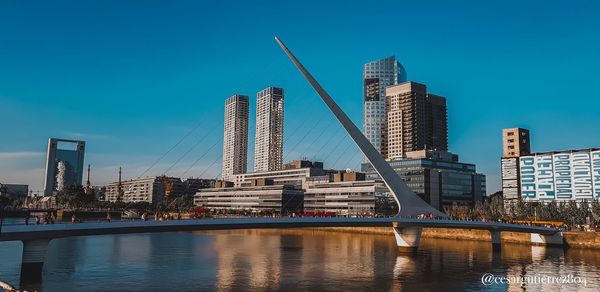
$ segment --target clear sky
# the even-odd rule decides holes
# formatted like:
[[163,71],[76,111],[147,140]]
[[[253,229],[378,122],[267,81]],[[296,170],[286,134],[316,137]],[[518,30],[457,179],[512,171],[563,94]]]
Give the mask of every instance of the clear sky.
[[[600,1],[585,1],[343,1],[30,1],[2,0],[0,6],[0,182],[31,184],[31,190],[42,190],[47,138],[55,137],[87,140],[86,163],[92,164],[92,183],[99,185],[116,179],[118,166],[123,166],[125,179],[139,176],[187,133],[191,134],[145,174],[166,174],[191,176],[216,177],[220,172],[222,144],[223,101],[235,92],[251,96],[251,115],[255,115],[255,93],[269,85],[285,88],[285,161],[302,157],[324,161],[326,167],[358,169],[361,155],[313,91],[274,42],[273,35],[280,37],[355,121],[362,128],[362,64],[394,54],[406,68],[410,80],[427,84],[429,92],[447,97],[450,150],[488,176],[488,194],[500,189],[499,162],[502,127],[526,127],[532,131],[532,148],[535,152],[600,146],[600,102],[597,88],[600,83]],[[249,166],[252,170],[254,120],[250,121]]]

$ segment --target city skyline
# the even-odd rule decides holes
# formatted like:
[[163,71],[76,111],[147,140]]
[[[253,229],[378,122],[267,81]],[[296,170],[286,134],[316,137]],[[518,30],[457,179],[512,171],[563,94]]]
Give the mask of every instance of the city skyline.
[[[117,31],[118,25],[99,26],[100,21],[111,16],[120,19],[117,12],[83,10],[82,16],[64,15],[55,7],[51,15],[65,18],[64,23],[52,23],[46,30],[40,28],[47,16],[6,35],[8,42],[0,50],[0,99],[4,119],[17,127],[3,123],[3,142],[0,146],[0,177],[7,182],[29,184],[32,190],[42,190],[46,139],[56,137],[87,141],[86,164],[92,164],[92,184],[105,184],[116,179],[118,167],[122,164],[126,178],[135,178],[197,123],[206,123],[204,129],[218,137],[222,128],[222,101],[235,92],[258,92],[266,83],[284,87],[291,98],[286,101],[285,150],[283,163],[306,156],[313,160],[323,160],[329,168],[343,168],[348,164],[357,170],[362,157],[350,139],[341,135],[339,126],[330,118],[318,119],[328,114],[315,95],[285,64],[270,42],[274,31],[262,23],[243,28],[224,26],[222,32],[238,42],[252,38],[251,46],[246,50],[219,49],[226,39],[203,30],[201,36],[215,42],[204,50],[198,38],[184,46],[192,31],[176,34],[182,22],[168,24],[154,36],[143,34],[153,28],[133,26],[133,33],[149,42],[150,47],[137,57],[139,48],[126,40],[127,33]],[[599,103],[590,87],[599,80],[593,71],[600,63],[597,53],[598,43],[584,37],[599,24],[589,16],[591,3],[572,7],[550,3],[546,10],[536,11],[542,19],[541,24],[529,24],[525,15],[516,11],[509,23],[498,16],[509,7],[476,6],[484,11],[480,17],[470,10],[454,11],[468,19],[447,28],[422,26],[407,34],[418,37],[433,49],[441,39],[447,43],[435,50],[395,39],[366,46],[351,32],[365,32],[350,21],[342,24],[325,23],[325,29],[339,29],[340,33],[331,35],[310,24],[305,33],[292,24],[284,24],[274,29],[307,58],[320,61],[309,64],[318,76],[330,81],[327,85],[356,124],[360,125],[362,114],[361,68],[364,63],[394,54],[410,73],[410,80],[427,84],[430,90],[447,98],[449,118],[449,148],[488,176],[489,194],[500,189],[499,158],[502,153],[500,139],[501,128],[522,127],[534,130],[533,148],[541,150],[584,148],[598,146],[598,138],[588,134],[599,121],[595,109]],[[191,148],[205,134],[199,130],[156,166],[148,175],[160,174]],[[2,4],[0,23],[13,28],[22,21],[37,15],[34,10],[23,16],[24,8],[8,2]],[[211,165],[223,149],[216,147],[189,172],[187,176],[197,176],[206,168],[212,169],[204,176],[215,177],[221,171],[220,163]],[[217,138],[193,149],[170,174],[177,176],[214,143]],[[490,36],[480,36],[481,31],[468,26],[483,16],[499,19],[499,24],[485,23],[482,29]],[[162,15],[159,5],[149,5],[147,14],[136,20],[149,25],[151,16]],[[569,17],[569,25],[560,26],[555,22],[545,29],[543,19],[562,16]],[[440,14],[444,7],[427,9],[411,3],[416,12],[411,18],[426,13]],[[78,28],[69,27],[71,20],[91,15],[91,22]],[[321,144],[310,143],[322,132],[335,133],[329,143],[325,134]],[[196,21],[198,10],[190,9],[180,21]],[[28,56],[26,46],[33,42],[45,49]],[[580,102],[546,103],[547,100],[561,100],[566,96],[576,96]],[[479,36],[475,48],[468,48],[469,38],[473,34]],[[342,11],[356,16],[358,8],[351,5]],[[62,42],[49,43],[47,38],[62,38]],[[88,30],[97,31],[93,37],[84,37]],[[220,80],[227,80],[227,85],[212,86]],[[454,40],[443,36],[444,32],[460,38]],[[273,4],[268,9],[280,9],[282,4]],[[173,42],[173,46],[158,45],[164,41]],[[143,72],[156,68],[154,75]],[[225,9],[211,6],[207,11]],[[253,162],[251,145],[248,160]],[[575,42],[580,45],[574,49],[569,43]],[[49,74],[60,64],[59,72]],[[232,71],[241,76],[231,79]],[[93,48],[100,43],[105,43],[105,47]],[[250,113],[256,110],[252,100]],[[327,59],[315,57],[326,54]],[[338,159],[342,155],[351,160]],[[251,127],[250,142],[254,134]]]

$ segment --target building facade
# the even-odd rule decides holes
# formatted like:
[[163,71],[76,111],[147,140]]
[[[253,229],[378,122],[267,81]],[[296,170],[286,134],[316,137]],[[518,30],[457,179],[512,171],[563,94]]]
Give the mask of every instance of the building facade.
[[385,106],[387,115],[386,130],[382,136],[381,153],[388,160],[404,159],[406,152],[421,150],[447,151],[448,145],[446,102],[444,97],[428,94],[425,84],[413,82],[405,82],[400,84],[386,87]]
[[1,184],[0,187],[0,196],[6,196],[14,199],[27,197],[29,193],[29,185],[23,184]]
[[527,202],[576,201],[578,202],[600,200],[600,148],[595,148],[588,149],[526,154],[518,157],[502,157],[502,180],[504,199],[509,200],[520,199]]
[[258,179],[268,179],[273,181],[274,185],[287,185],[302,186],[307,178],[326,175],[327,171],[323,169],[323,164],[320,162],[314,162],[303,160],[297,160],[284,165],[281,170],[247,173],[234,175],[224,178],[228,181],[232,182],[234,186],[238,187],[251,185],[252,181]]
[[85,141],[69,140],[64,139],[50,138],[48,141],[48,146],[46,163],[45,182],[44,195],[49,196],[69,185],[82,185],[84,167]]
[[363,132],[372,145],[381,153],[382,139],[382,135],[386,130],[385,124],[386,120],[385,101],[385,91],[386,87],[407,81],[407,74],[403,66],[396,60],[395,56],[391,56],[383,59],[377,60],[364,64],[363,69]]
[[575,201],[579,202],[596,200],[600,200],[600,148],[595,148],[537,153],[531,153],[530,142],[530,130],[521,128],[503,129],[502,135],[503,141],[503,151],[501,161],[502,189],[505,202],[520,200],[530,202]]
[[[390,195],[388,190],[380,180],[365,181],[365,174],[340,172],[335,170],[325,170],[322,163],[303,160],[297,160],[284,165],[281,170],[234,175],[229,177],[226,181],[218,181],[213,189],[202,189],[195,196],[195,205],[209,208],[227,210],[266,211],[273,207],[264,206],[264,197],[272,201],[287,192],[293,192],[296,199],[301,199],[304,211],[311,212],[332,212],[340,216],[356,216],[368,214],[390,215],[397,211],[396,203]],[[284,187],[292,188],[287,191]]]
[[222,177],[247,172],[248,133],[249,109],[249,100],[248,96],[240,95],[235,95],[228,98],[225,102],[223,145],[223,150]]
[[528,129],[518,128],[508,128],[502,130],[503,150],[503,157],[518,157],[523,155],[527,155],[531,153],[530,142],[530,134]]
[[221,211],[228,210],[255,212],[268,212],[286,215],[303,212],[303,190],[297,187],[288,185],[274,185],[270,184],[259,186],[231,187],[204,189],[198,191],[194,197],[194,205],[200,207]]
[[320,180],[309,181],[304,192],[304,208],[305,212],[330,212],[340,216],[389,215],[395,215],[398,210],[397,205],[382,181],[366,180],[364,178],[359,180],[325,181],[318,181]]
[[284,92],[282,88],[273,87],[269,87],[257,93],[256,126],[255,148],[254,167],[254,172],[271,171],[281,169],[283,162],[283,144],[284,122]]
[[[429,204],[438,209],[442,210],[446,207],[451,207],[454,203],[464,206],[473,206],[477,201],[481,201],[486,194],[486,184],[485,175],[476,172],[476,165],[459,162],[457,155],[448,152],[419,150],[421,151],[406,152],[406,159],[390,161],[390,165],[413,191]],[[368,179],[379,179],[378,175],[369,163],[363,163],[361,168],[366,174]]]
[[[158,177],[150,177],[127,180],[120,182],[112,182],[107,186],[105,194],[105,201],[114,202],[120,201],[126,203],[145,202],[153,204],[161,202],[165,196],[174,197],[181,195],[184,189],[181,180],[178,178],[156,176]],[[119,193],[121,189],[121,195]]]

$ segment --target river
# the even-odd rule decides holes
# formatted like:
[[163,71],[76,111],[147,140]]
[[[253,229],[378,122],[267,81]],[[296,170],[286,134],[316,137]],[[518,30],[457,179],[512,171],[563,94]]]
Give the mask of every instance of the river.
[[[138,291],[269,290],[354,291],[361,290],[396,291],[514,291],[543,289],[553,291],[561,286],[564,291],[586,290],[597,291],[600,287],[600,251],[577,249],[566,250],[505,243],[500,252],[493,252],[489,242],[464,241],[424,238],[417,253],[402,253],[398,251],[393,236],[334,232],[315,230],[288,229],[284,230],[244,230],[96,236],[56,239],[51,242],[45,265],[42,286],[24,286],[45,291]],[[0,278],[18,287],[22,244],[18,242],[0,242]],[[497,277],[573,277],[571,281],[560,285],[549,283],[530,283],[522,285],[517,283],[482,283],[482,276],[488,273]]]

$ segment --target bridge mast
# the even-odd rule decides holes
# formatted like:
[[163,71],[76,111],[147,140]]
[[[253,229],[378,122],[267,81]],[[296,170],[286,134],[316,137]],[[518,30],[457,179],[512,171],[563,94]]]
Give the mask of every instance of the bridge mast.
[[392,194],[399,207],[399,212],[397,216],[414,216],[422,214],[430,214],[437,217],[448,217],[446,214],[432,207],[411,190],[398,175],[391,166],[387,163],[376,149],[368,140],[331,97],[321,86],[278,37],[274,38],[290,59],[300,71],[315,90],[363,153],[368,159],[372,165]]

